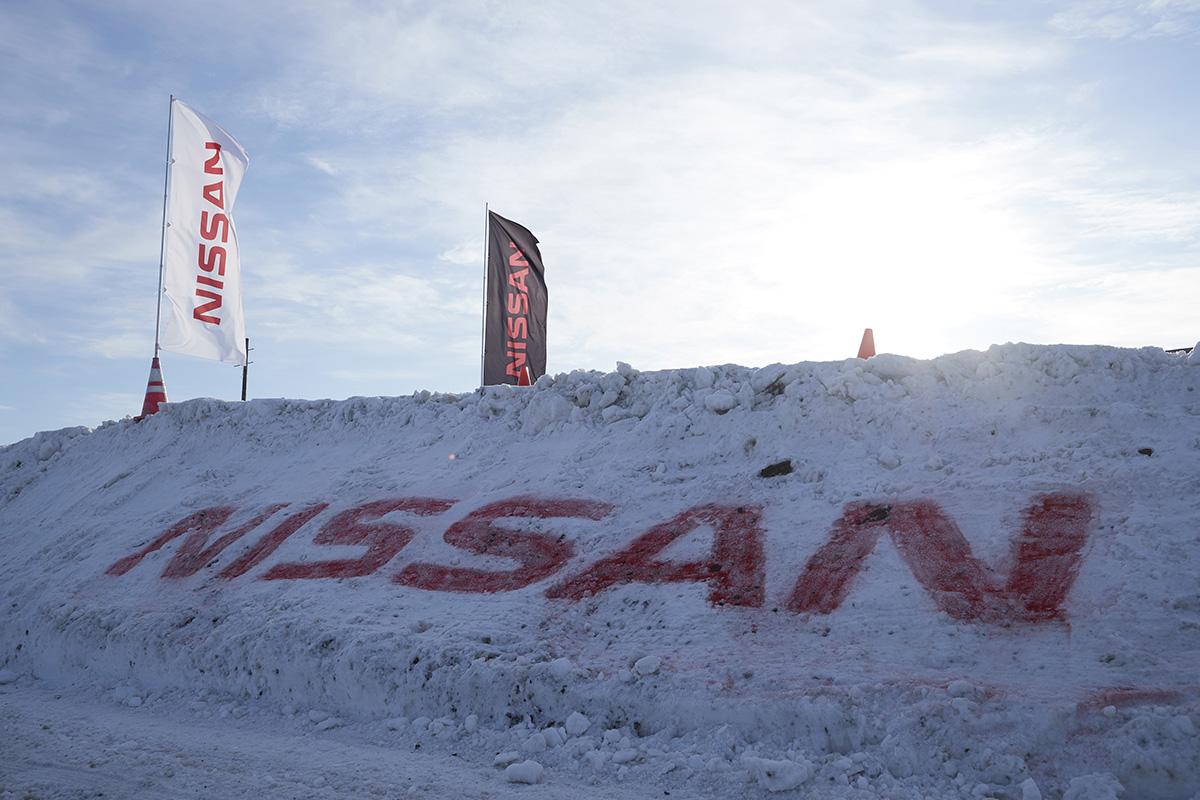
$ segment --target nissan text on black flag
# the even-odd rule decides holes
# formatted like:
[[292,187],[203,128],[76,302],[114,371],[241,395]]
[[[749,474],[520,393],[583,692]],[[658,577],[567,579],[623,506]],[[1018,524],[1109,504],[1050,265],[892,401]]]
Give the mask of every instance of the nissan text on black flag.
[[483,385],[531,383],[545,373],[547,300],[543,266],[537,238],[524,227],[488,210],[486,306],[484,316]]

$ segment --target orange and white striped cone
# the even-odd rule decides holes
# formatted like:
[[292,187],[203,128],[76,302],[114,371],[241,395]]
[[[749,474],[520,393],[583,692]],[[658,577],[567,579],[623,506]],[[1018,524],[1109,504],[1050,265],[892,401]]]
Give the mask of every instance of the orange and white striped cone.
[[531,372],[527,364],[519,371],[517,386],[530,386],[532,382],[531,376]]
[[139,418],[151,415],[157,412],[160,404],[168,401],[163,380],[158,357],[153,357],[143,405]]
[[866,328],[863,335],[857,357],[861,359],[866,359],[876,355],[875,346],[873,336],[873,332],[871,328]]

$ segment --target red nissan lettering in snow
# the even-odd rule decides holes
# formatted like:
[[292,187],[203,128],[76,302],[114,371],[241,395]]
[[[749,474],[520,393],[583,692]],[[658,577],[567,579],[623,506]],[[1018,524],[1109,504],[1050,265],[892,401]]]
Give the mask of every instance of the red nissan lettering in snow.
[[[846,504],[825,542],[808,559],[783,606],[797,614],[829,614],[841,606],[881,537],[888,534],[910,571],[941,612],[958,621],[1004,624],[1062,619],[1062,605],[1077,576],[1093,512],[1091,499],[1082,493],[1060,492],[1036,496],[1023,512],[1021,531],[1013,538],[1012,567],[1002,583],[974,554],[958,526],[930,500]],[[623,584],[703,583],[710,605],[761,608],[766,602],[765,533],[761,506],[709,504],[688,508],[542,591],[546,599],[576,602]],[[562,571],[576,552],[567,535],[551,530],[517,530],[499,523],[506,518],[606,520],[614,506],[595,500],[519,496],[480,507],[449,526],[442,537],[448,545],[482,556],[496,556],[518,566],[495,570],[412,562],[391,576],[392,583],[429,591],[490,593],[520,590]],[[370,575],[385,567],[417,534],[410,525],[379,519],[394,512],[426,517],[448,512],[457,501],[431,497],[403,497],[369,501],[338,512],[319,527],[312,545],[366,548],[359,558],[278,563],[257,577],[262,580],[345,578]],[[218,558],[222,552],[284,511],[289,504],[281,502],[261,509],[209,542],[237,514],[234,506],[215,506],[191,513],[137,551],[109,566],[107,575],[122,577],[147,557],[180,537],[184,539],[161,573],[163,579],[188,578]],[[321,501],[283,516],[273,527],[216,574],[221,579],[239,578],[257,566],[330,505]],[[713,531],[713,542],[708,556],[683,563],[660,556],[674,541],[701,527]]]

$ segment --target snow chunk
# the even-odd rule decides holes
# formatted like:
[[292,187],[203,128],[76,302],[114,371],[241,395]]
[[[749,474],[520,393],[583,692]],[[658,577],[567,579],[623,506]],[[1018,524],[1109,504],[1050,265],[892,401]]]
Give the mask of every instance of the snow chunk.
[[493,761],[493,766],[500,767],[505,767],[519,761],[522,757],[518,751],[505,751],[496,755]]
[[570,416],[573,406],[567,399],[556,393],[535,394],[522,414],[522,432],[532,435],[539,434],[556,424],[567,420]]
[[590,719],[581,713],[576,711],[571,713],[566,719],[565,726],[567,732],[571,737],[579,736],[586,732],[590,726]]
[[661,664],[661,660],[660,656],[650,655],[641,658],[636,661],[633,667],[635,673],[640,676],[645,676],[653,674],[659,670]]
[[813,771],[811,764],[807,761],[773,760],[744,755],[742,764],[761,787],[773,792],[789,791],[798,787],[812,777]]
[[1063,796],[1063,800],[1118,800],[1124,789],[1120,782],[1110,773],[1095,773],[1071,779],[1066,792]]
[[547,740],[541,732],[537,732],[530,735],[522,744],[521,749],[528,753],[539,753],[545,751],[547,747]]
[[784,365],[776,363],[761,368],[755,371],[752,376],[750,382],[754,391],[760,393],[766,391],[780,382],[788,370]]
[[4,685],[12,683],[16,681],[18,676],[15,672],[7,669],[0,669],[0,685]]
[[704,404],[707,409],[717,414],[724,414],[736,407],[738,402],[736,397],[729,390],[718,389],[705,397]]
[[1033,778],[1028,778],[1020,785],[1021,793],[1021,800],[1043,800],[1041,792]]
[[616,764],[622,764],[629,763],[638,759],[639,755],[638,751],[631,748],[627,748],[616,751],[612,755],[612,761]]
[[892,354],[880,354],[867,361],[863,368],[885,380],[898,381],[916,373],[920,367],[920,361],[909,357]]
[[326,731],[343,725],[343,721],[341,719],[334,717],[328,717],[320,722],[315,726],[317,731]]
[[589,405],[590,409],[602,410],[611,406],[620,399],[620,388],[613,388],[592,395]]
[[469,714],[464,721],[464,728],[467,733],[473,733],[477,731],[478,727],[478,716],[475,714]]
[[539,762],[528,760],[523,762],[511,764],[504,770],[504,779],[511,783],[534,784],[541,782],[545,770]]
[[567,740],[567,733],[561,728],[555,727],[551,727],[542,731],[542,736],[547,746],[551,748],[562,746]]
[[571,673],[574,666],[572,662],[569,658],[562,657],[554,660],[549,663],[549,671],[557,680],[565,680]]
[[398,717],[396,718],[390,718],[384,722],[386,728],[391,731],[403,730],[408,724],[408,719],[404,717]]

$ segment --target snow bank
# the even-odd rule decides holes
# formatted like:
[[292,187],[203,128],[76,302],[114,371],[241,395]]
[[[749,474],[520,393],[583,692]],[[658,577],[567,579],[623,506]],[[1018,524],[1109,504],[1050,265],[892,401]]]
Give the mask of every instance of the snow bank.
[[469,736],[494,746],[510,779],[531,782],[560,770],[657,781],[742,780],[747,791],[887,791],[894,797],[1118,796],[1188,798],[1200,790],[1196,657],[1200,654],[1200,370],[1158,349],[1009,345],[922,361],[891,355],[841,362],[640,372],[622,363],[613,374],[577,372],[467,395],[170,404],[152,418],[42,434],[0,450],[0,668],[15,679],[102,689],[123,705],[188,693],[234,698],[237,706],[320,716],[311,725],[367,724],[428,737]]

